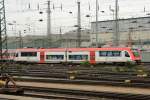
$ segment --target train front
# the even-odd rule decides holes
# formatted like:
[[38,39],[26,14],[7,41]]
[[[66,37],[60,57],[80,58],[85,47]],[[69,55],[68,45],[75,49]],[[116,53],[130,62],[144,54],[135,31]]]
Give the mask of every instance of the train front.
[[142,58],[141,53],[142,52],[138,49],[132,49],[133,54],[134,58],[134,60],[138,63],[140,63]]

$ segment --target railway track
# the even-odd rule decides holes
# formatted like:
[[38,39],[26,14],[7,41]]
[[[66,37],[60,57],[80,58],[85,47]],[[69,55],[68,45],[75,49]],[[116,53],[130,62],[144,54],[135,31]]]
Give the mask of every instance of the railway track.
[[[31,100],[41,100],[38,98],[44,99],[42,100],[50,99],[67,100],[101,100],[99,99],[103,98],[103,100],[115,100],[113,99],[118,100],[150,100],[150,95],[133,94],[116,93],[110,92],[97,92],[89,91],[73,90],[62,89],[46,88],[29,87],[24,87],[25,91],[26,91],[24,95],[17,97],[19,98],[21,98],[16,100],[23,100],[27,99],[27,97],[34,98],[32,99],[28,99]],[[26,98],[25,99],[21,99],[22,98]],[[5,99],[8,100],[10,99]],[[3,100],[5,100],[4,98]]]
[[[114,72],[99,71],[98,69],[94,68],[83,68],[85,67],[79,68],[80,67],[72,68],[73,67],[69,68],[63,67],[64,68],[56,67],[52,66],[44,68],[40,66],[36,67],[37,66],[27,66],[27,68],[25,67],[19,69],[15,67],[13,68],[11,68],[7,71],[12,75],[16,75],[20,77],[14,77],[17,81],[26,82],[40,82],[38,81],[45,83],[56,83],[75,84],[80,84],[85,85],[89,84],[94,85],[109,85],[133,87],[146,87],[144,88],[150,87],[150,83],[149,85],[150,79],[148,75],[146,78],[137,77],[137,73],[133,72],[114,73]],[[23,86],[25,90],[26,91],[24,95],[25,96],[30,97],[34,97],[38,96],[46,99],[49,98],[65,99],[78,100],[86,100],[92,97],[101,98],[109,98],[125,100],[150,100],[150,96],[149,95],[137,94],[124,93],[104,92],[85,91],[73,90],[61,89],[47,88]],[[73,76],[74,76],[73,80],[68,77]],[[46,94],[50,94],[51,92],[51,96]],[[76,98],[79,97],[80,95],[80,98]],[[59,95],[61,94],[62,96]],[[72,97],[70,98],[67,97]],[[85,96],[86,94],[86,98]]]
[[[104,84],[111,85],[126,86],[145,87],[150,87],[150,78],[149,73],[146,73],[146,75],[148,76],[144,77],[142,75],[139,77],[137,72],[132,71],[126,72],[117,72],[98,70],[102,68],[96,67],[96,68],[76,66],[77,67],[69,66],[70,67],[62,66],[62,67],[59,65],[55,67],[56,66],[51,66],[43,65],[43,68],[41,64],[36,66],[34,65],[28,65],[30,66],[25,66],[20,69],[17,68],[18,66],[9,67],[8,70],[7,70],[10,75],[16,76],[20,76],[20,78],[15,77],[16,80],[25,81],[37,81],[38,83],[39,79],[43,82],[57,82],[72,83],[79,82],[77,83],[96,84]],[[24,78],[24,76],[27,77],[34,77],[32,78]],[[73,80],[67,80],[69,79],[75,79]],[[37,77],[39,78],[36,78]]]
[[[103,98],[103,100],[115,100],[113,99],[118,100],[150,100],[150,95],[138,94],[124,93],[110,92],[104,91],[106,92],[91,91],[79,90],[69,89],[53,88],[45,88],[30,86],[22,86],[25,90],[25,94],[21,95],[22,96],[18,95],[12,95],[6,100],[12,99],[14,98],[16,100],[42,100],[40,99],[44,100],[49,99],[47,100],[51,99],[66,100],[101,100],[99,99]],[[18,96],[16,97],[11,98],[11,96]],[[107,99],[104,99],[105,98]]]
[[[72,67],[68,66],[62,66],[62,68],[59,64],[59,66],[52,66],[48,65],[50,66],[42,65],[44,66],[40,65],[31,65],[29,66],[22,66],[24,67],[16,66],[11,66],[7,67],[7,73],[9,73],[13,75],[21,75],[19,76],[28,75],[39,76],[50,77],[50,75],[54,77],[57,73],[57,76],[64,76],[69,74],[69,72],[74,72],[76,74],[81,76],[88,75],[94,76],[94,77],[100,74],[101,75],[109,75],[114,76],[116,75],[129,76],[127,77],[131,76],[135,76],[139,73],[134,71],[130,71],[124,72],[126,71],[113,72],[110,70],[108,70],[112,68],[111,67],[105,68],[104,69],[100,67],[95,67],[93,68],[89,67],[73,66]],[[145,72],[148,73],[149,75],[149,72]]]
[[31,97],[20,95],[22,96],[16,95],[4,94],[0,94],[0,98],[1,96],[0,100],[49,100],[47,99],[35,97]]
[[0,100],[10,100],[12,99],[0,98]]
[[[132,87],[148,88],[150,88],[150,84],[147,82],[140,82],[142,81],[138,82],[134,82],[133,80],[128,81],[130,80],[120,80],[122,79],[118,80],[120,79],[116,80],[110,79],[110,80],[106,78],[107,79],[95,80],[82,80],[84,79],[80,80],[76,80],[78,79],[73,80],[65,79],[53,78],[49,78],[33,77],[20,77],[22,78],[18,77],[14,77],[15,80],[19,82],[40,82],[38,81],[45,83],[59,83],[72,84],[76,84],[91,85],[106,85],[117,86]],[[126,82],[127,81],[129,82]]]
[[41,89],[38,88],[38,89],[33,88],[29,87],[24,87],[26,92],[23,96],[36,98],[51,99],[66,100],[85,100],[92,99],[92,97],[84,96],[75,95],[71,94],[68,93],[68,94],[61,92],[58,93],[53,91],[48,91]]
[[[76,90],[62,89],[46,88],[29,87],[24,87],[26,91],[32,91],[33,93],[33,90],[36,94],[36,96],[38,91],[40,93],[39,97],[43,91],[43,93],[49,93],[47,94],[53,93],[53,95],[45,97],[42,98],[46,98],[50,99],[48,98],[59,99],[75,100],[88,100],[90,99],[97,100],[101,98],[117,99],[120,100],[150,100],[150,95],[137,94],[121,93],[105,92],[98,92],[90,91]],[[31,95],[25,94],[26,96],[30,96]],[[59,96],[62,95],[64,96]]]

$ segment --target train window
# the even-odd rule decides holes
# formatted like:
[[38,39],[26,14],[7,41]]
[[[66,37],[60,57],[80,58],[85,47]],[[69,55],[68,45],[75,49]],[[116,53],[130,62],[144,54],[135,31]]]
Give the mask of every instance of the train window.
[[117,57],[115,56],[121,56],[121,51],[113,51],[113,56]]
[[18,53],[17,52],[15,56],[18,57]]
[[37,52],[21,52],[21,56],[24,57],[36,57],[37,56]]
[[53,60],[63,60],[64,59],[64,55],[46,55],[46,59]]
[[111,51],[107,51],[107,56],[112,57],[113,56],[113,52]]
[[88,55],[69,55],[69,60],[88,60]]
[[99,56],[103,56],[114,57],[121,56],[121,51],[99,51]]
[[125,52],[125,57],[130,57],[129,53],[126,51]]
[[107,56],[107,51],[99,51],[99,56]]

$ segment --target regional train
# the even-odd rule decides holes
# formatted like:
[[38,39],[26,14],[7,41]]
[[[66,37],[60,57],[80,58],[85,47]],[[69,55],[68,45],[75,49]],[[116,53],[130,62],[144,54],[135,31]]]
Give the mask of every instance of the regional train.
[[23,63],[37,63],[41,64],[64,63],[76,63],[89,62],[90,64],[107,63],[118,63],[135,62],[133,63],[140,62],[141,60],[141,54],[139,50],[126,47],[110,47],[108,48],[23,48],[9,51],[10,59],[16,62]]

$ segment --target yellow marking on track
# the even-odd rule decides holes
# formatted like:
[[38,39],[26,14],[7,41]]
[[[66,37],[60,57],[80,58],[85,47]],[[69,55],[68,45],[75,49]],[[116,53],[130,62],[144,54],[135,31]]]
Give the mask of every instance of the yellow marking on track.
[[5,85],[5,81],[1,80],[0,81],[0,86],[3,85]]

